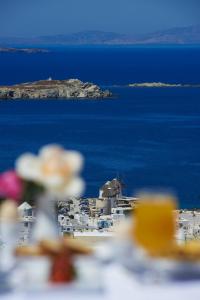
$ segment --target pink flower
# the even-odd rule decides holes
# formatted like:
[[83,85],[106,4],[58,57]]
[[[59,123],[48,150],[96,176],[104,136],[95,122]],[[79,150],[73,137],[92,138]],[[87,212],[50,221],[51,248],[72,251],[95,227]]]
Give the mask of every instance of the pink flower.
[[17,175],[15,171],[11,170],[9,171],[7,171],[1,174],[0,175],[0,197],[3,198],[10,198],[18,202],[21,198],[23,193],[23,182],[19,176]]

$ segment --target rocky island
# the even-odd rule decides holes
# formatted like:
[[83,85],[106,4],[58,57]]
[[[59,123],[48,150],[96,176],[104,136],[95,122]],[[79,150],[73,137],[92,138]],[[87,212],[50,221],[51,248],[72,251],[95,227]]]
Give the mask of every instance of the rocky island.
[[29,54],[42,53],[47,53],[50,51],[46,49],[32,48],[16,48],[0,47],[0,53],[25,53]]
[[112,96],[111,92],[107,90],[103,90],[98,86],[92,83],[87,82],[83,82],[77,79],[61,80],[53,80],[50,78],[47,80],[40,80],[40,81],[24,83],[10,86],[0,86],[0,99],[44,99],[61,98],[65,99],[70,98],[78,99],[85,98],[90,98],[94,99],[101,98],[107,98]]
[[133,87],[150,88],[176,88],[189,87],[187,88],[192,87],[196,87],[196,88],[200,87],[200,84],[187,84],[175,83],[175,84],[159,82],[146,82],[142,83],[133,83],[128,85],[129,87]]
[[129,87],[143,87],[154,88],[169,87],[180,87],[183,85],[179,84],[173,84],[158,82],[146,82],[142,83],[135,83],[129,84]]

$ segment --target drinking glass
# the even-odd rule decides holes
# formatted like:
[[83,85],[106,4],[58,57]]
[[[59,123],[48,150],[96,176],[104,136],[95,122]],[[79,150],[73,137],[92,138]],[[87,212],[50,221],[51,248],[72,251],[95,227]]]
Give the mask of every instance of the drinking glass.
[[157,254],[167,250],[174,243],[176,226],[174,210],[176,209],[176,199],[171,195],[160,194],[150,193],[143,193],[139,195],[139,202],[135,210],[134,219],[134,226],[133,233],[134,239],[138,245],[145,249],[148,253]]

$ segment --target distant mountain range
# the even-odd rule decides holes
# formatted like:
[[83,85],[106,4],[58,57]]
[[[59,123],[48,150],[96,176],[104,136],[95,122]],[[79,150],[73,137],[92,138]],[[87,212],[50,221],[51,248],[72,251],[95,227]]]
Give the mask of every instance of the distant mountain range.
[[26,38],[16,37],[6,37],[0,38],[0,46],[13,46],[28,45],[33,46],[62,45],[110,45],[125,44],[129,45],[134,44],[194,44],[200,44],[200,25],[195,25],[195,26],[172,28],[173,29],[164,30],[140,36],[127,35],[110,32],[96,31],[84,31],[72,34],[43,36]]
[[140,38],[138,42],[140,43],[147,44],[200,44],[200,25],[194,25],[196,26],[182,27],[173,28],[166,30],[164,30],[152,33],[147,35],[142,38]]

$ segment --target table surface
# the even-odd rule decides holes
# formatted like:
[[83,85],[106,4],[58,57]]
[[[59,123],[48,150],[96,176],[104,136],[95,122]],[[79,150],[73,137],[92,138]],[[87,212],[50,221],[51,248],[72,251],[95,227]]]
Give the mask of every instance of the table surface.
[[18,292],[0,295],[0,300],[51,300],[55,299],[64,300],[100,300],[119,300],[127,299],[142,300],[175,300],[179,299],[184,300],[193,299],[199,299],[200,295],[200,281],[188,282],[183,282],[159,285],[142,284],[137,281],[132,274],[131,274],[119,265],[115,264],[105,268],[101,285],[105,287],[101,290],[95,290],[81,289],[69,287],[56,288],[48,289],[44,291],[32,292]]

